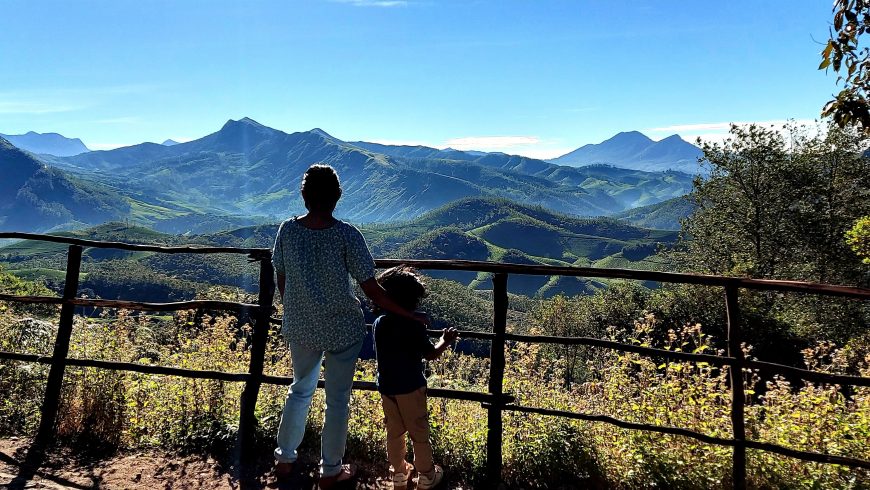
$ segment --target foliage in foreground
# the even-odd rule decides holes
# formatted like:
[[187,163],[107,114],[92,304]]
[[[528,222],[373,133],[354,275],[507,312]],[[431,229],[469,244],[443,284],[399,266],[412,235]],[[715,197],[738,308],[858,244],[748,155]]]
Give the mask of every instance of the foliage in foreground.
[[[706,363],[674,363],[610,351],[587,352],[572,359],[584,365],[583,381],[565,385],[568,358],[531,345],[509,345],[505,389],[524,405],[610,415],[625,420],[683,427],[714,436],[730,437],[728,373]],[[555,485],[612,487],[723,488],[730,484],[730,450],[689,439],[620,429],[603,424],[508,412],[505,416],[505,479],[511,486],[544,487]],[[64,390],[64,405],[58,431],[63,439],[109,449],[156,446],[197,451],[227,451],[235,436],[240,384],[69,367]],[[870,389],[811,384],[792,384],[782,379],[760,379],[757,373],[746,372],[747,430],[751,438],[803,449],[870,459]],[[237,372],[246,372],[248,359],[247,329],[230,317],[201,317],[184,314],[158,321],[145,316],[136,317],[121,313],[115,318],[77,319],[70,355]],[[432,398],[430,412],[436,458],[471,484],[484,471],[486,432],[485,411],[476,404]],[[870,486],[870,473],[835,466],[813,464],[750,450],[749,477],[753,487],[854,488]],[[34,432],[46,368],[7,361],[0,363],[0,432],[11,435]],[[716,344],[697,324],[668,330],[663,340],[654,334],[665,328],[650,314],[621,329],[610,328],[605,335],[620,341],[712,354]],[[353,402],[348,450],[352,459],[382,463],[385,459],[380,405],[376,393],[356,392]],[[486,391],[488,360],[453,352],[431,366],[430,386]],[[818,370],[870,375],[868,342],[854,342],[842,350],[827,342],[805,352],[807,366]],[[32,325],[5,311],[0,316],[1,349],[50,353],[53,332],[34,337]],[[263,451],[268,453],[286,388],[265,385],[258,405]],[[291,375],[289,357],[278,336],[271,335],[266,357],[268,374]],[[320,391],[310,417],[311,433],[305,444],[316,446],[323,405]],[[374,379],[373,361],[360,362],[358,379]]]

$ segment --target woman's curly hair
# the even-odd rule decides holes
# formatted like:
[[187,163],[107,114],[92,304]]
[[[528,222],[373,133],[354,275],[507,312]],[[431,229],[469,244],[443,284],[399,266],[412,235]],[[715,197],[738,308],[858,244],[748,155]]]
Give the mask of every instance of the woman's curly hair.
[[330,165],[316,164],[309,167],[304,174],[301,185],[301,190],[305,204],[307,209],[315,211],[333,211],[342,194],[342,190],[337,173]]

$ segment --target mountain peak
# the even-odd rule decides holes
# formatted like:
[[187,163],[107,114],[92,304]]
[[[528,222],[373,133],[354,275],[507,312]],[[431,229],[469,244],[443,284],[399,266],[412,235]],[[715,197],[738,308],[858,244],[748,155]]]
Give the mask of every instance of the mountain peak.
[[35,154],[48,154],[56,156],[71,156],[90,151],[79,138],[67,138],[60,134],[56,133],[38,133],[34,131],[28,131],[27,133],[16,135],[0,135],[15,146]]
[[659,141],[658,143],[667,142],[678,142],[676,141],[682,142],[686,142],[677,134],[673,134]]
[[243,122],[248,124],[252,124],[260,126],[262,126],[263,125],[259,123],[251,118],[247,117],[244,117],[240,119],[239,122]]
[[248,117],[244,117],[238,120],[229,119],[223,126],[221,130],[234,127],[250,127],[266,129],[271,129],[266,126],[261,124],[254,120]]
[[618,133],[612,137],[598,144],[588,144],[569,153],[550,161],[561,165],[582,166],[597,164],[608,164],[616,167],[649,171],[678,170],[692,174],[698,173],[696,160],[701,150],[685,141],[678,135],[674,134],[656,142],[637,130]]
[[167,139],[161,143],[164,146],[173,146],[178,144],[178,142],[174,140],[170,139]]
[[620,132],[601,143],[604,144],[609,142],[623,144],[650,144],[654,141],[639,131],[628,131],[626,132]]
[[319,128],[314,128],[309,131],[308,132],[312,134],[318,135],[323,137],[335,139],[332,136],[323,130]]

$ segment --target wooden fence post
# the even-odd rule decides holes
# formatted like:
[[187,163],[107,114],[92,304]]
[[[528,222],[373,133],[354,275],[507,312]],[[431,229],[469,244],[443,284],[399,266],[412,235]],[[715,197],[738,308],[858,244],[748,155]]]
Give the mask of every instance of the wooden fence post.
[[[75,306],[67,303],[62,304],[57,333],[43,402],[41,408],[41,418],[35,444],[38,448],[43,448],[51,444],[55,438],[55,429],[57,413],[59,408],[62,386],[74,318]],[[71,245],[68,250],[68,259],[63,296],[63,300],[70,300],[75,298],[78,290],[79,276],[83,247],[76,245]]]
[[728,334],[728,355],[735,359],[735,364],[729,368],[732,394],[732,401],[731,414],[733,433],[733,438],[736,442],[733,448],[732,459],[733,465],[732,472],[733,488],[741,490],[746,489],[746,449],[745,442],[746,438],[745,429],[744,411],[745,397],[743,381],[743,373],[744,357],[741,345],[741,321],[738,300],[738,289],[734,284],[725,285]]
[[497,488],[501,482],[503,422],[502,413],[504,404],[503,397],[503,385],[505,366],[505,336],[508,304],[507,287],[507,273],[496,273],[493,277],[493,330],[494,336],[491,343],[490,359],[491,365],[489,383],[489,392],[494,396],[494,400],[488,405],[487,429],[487,483],[490,488]]
[[275,287],[273,276],[274,272],[270,257],[259,258],[260,267],[258,309],[254,318],[251,345],[251,355],[248,372],[250,376],[244,387],[240,401],[240,413],[238,437],[239,460],[243,474],[248,474],[252,463],[256,461],[256,455],[254,449],[254,436],[257,423],[255,414],[255,410],[263,373],[265,349],[267,341]]

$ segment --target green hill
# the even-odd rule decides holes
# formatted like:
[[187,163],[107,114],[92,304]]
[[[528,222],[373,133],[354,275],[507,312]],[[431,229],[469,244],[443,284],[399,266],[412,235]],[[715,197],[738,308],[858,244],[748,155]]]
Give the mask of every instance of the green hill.
[[[638,228],[609,218],[579,218],[496,198],[469,198],[456,201],[404,223],[360,226],[375,257],[496,261],[520,264],[587,265],[650,268],[661,267],[654,260],[658,246],[675,241],[676,232]],[[246,257],[227,254],[203,256],[192,254],[173,255],[98,249],[86,249],[84,271],[92,273],[82,285],[105,297],[117,295],[106,278],[115,278],[127,288],[133,287],[122,275],[141,277],[161,286],[140,289],[159,292],[162,298],[178,298],[213,284],[236,287],[249,291],[255,291],[257,278],[256,267],[247,264]],[[211,234],[183,236],[162,233],[122,223],[108,224],[65,234],[84,238],[137,243],[183,244],[205,244],[242,247],[271,247],[278,225],[259,225]],[[31,278],[36,270],[54,276],[65,267],[65,245],[25,241],[0,248],[0,258]],[[601,284],[583,279],[536,276],[512,275],[509,281],[510,292],[530,296],[551,296],[558,293],[573,294],[591,292]],[[482,273],[455,271],[426,271],[431,277],[453,280],[477,289],[491,289],[490,276]],[[128,267],[122,265],[128,261],[136,262]]]
[[[659,244],[670,244],[676,239],[676,232],[638,228],[609,218],[578,218],[549,211],[540,207],[524,205],[498,198],[470,198],[456,201],[408,222],[388,225],[363,226],[362,230],[376,256],[416,259],[452,259],[487,260],[522,264],[587,265],[612,257],[621,259],[620,267],[660,268],[651,258]],[[559,293],[576,294],[592,291],[600,285],[585,279],[512,275],[509,281],[509,291],[519,294],[549,296]],[[489,276],[467,272],[433,272],[433,276],[457,280],[472,287],[486,289],[491,288]]]
[[612,217],[636,226],[672,230],[680,230],[680,221],[693,213],[695,209],[695,205],[684,196],[663,201],[655,204],[631,209],[616,214]]

